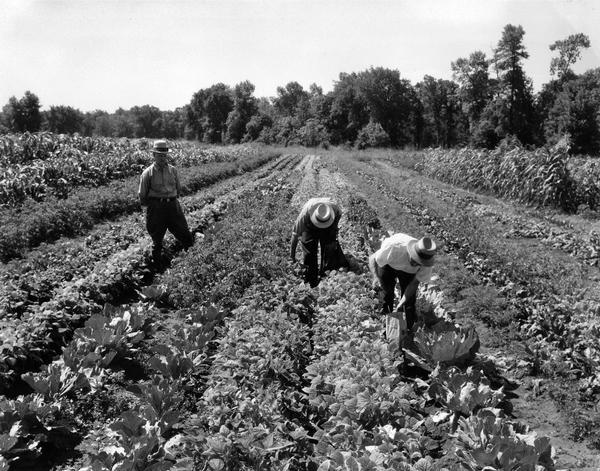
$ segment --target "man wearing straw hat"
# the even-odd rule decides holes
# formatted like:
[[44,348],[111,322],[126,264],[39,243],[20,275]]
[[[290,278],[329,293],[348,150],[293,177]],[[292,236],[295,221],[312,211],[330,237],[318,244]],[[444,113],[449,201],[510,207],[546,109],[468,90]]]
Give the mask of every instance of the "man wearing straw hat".
[[[383,240],[381,247],[369,257],[369,268],[383,290],[384,298],[383,312],[388,314],[403,310],[406,316],[406,327],[410,332],[416,320],[416,296],[419,284],[430,280],[437,250],[436,243],[429,237],[417,239],[403,233],[397,233]],[[394,311],[395,289],[397,281],[400,286],[401,297]]]
[[337,238],[339,221],[342,213],[340,207],[331,198],[321,197],[309,199],[302,208],[293,226],[290,253],[292,261],[295,261],[297,245],[299,240],[304,254],[304,280],[309,283],[311,287],[317,286],[319,279],[318,254],[318,246],[321,245],[321,275],[325,270],[336,269],[348,264],[339,246]]
[[146,216],[146,227],[153,241],[153,247],[152,254],[154,263],[161,267],[164,262],[162,257],[163,239],[168,229],[186,249],[193,244],[193,237],[190,231],[182,208],[178,200],[181,190],[180,182],[176,168],[168,162],[169,147],[166,140],[156,140],[153,144],[153,153],[154,163],[145,169],[141,175],[139,187],[139,196],[141,205],[147,207]]

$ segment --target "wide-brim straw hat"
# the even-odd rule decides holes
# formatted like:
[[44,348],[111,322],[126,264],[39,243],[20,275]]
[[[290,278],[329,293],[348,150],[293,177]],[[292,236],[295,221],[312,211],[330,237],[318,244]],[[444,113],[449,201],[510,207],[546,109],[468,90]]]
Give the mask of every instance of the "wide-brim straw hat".
[[332,208],[329,204],[323,203],[319,203],[313,210],[310,216],[310,220],[315,227],[323,229],[330,227],[333,223],[335,219],[335,215]]
[[437,248],[435,241],[428,237],[424,237],[418,240],[412,240],[408,242],[407,247],[410,258],[415,262],[423,266],[429,267],[434,265]]
[[170,151],[168,144],[166,140],[157,140],[155,141],[154,141],[152,150],[154,153],[163,154],[169,153]]

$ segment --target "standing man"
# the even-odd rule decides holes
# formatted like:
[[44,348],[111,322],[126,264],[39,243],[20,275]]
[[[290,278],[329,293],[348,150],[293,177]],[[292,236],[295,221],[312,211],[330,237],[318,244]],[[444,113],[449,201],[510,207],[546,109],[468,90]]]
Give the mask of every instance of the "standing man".
[[341,215],[341,209],[332,199],[325,197],[309,199],[302,208],[296,220],[292,230],[291,249],[290,254],[292,261],[295,261],[297,245],[299,240],[304,254],[304,280],[309,283],[311,287],[317,286],[319,279],[318,256],[318,248],[320,243],[322,259],[321,263],[322,271],[339,268],[348,265],[337,241],[338,226]]
[[404,233],[397,233],[384,240],[379,250],[369,257],[369,268],[379,283],[384,292],[384,313],[388,314],[394,312],[395,287],[398,280],[402,296],[396,308],[396,312],[404,309],[406,316],[406,327],[410,332],[416,320],[416,296],[418,288],[420,282],[428,282],[431,278],[437,248],[436,244],[430,237],[424,237],[418,240]]
[[168,162],[169,149],[166,140],[156,140],[153,145],[153,151],[154,163],[145,169],[140,177],[139,196],[141,205],[147,207],[146,218],[146,227],[153,241],[153,247],[152,254],[154,262],[159,266],[163,264],[162,255],[163,241],[167,228],[186,249],[193,244],[193,237],[190,231],[180,203],[177,199],[181,192],[181,188],[176,168]]

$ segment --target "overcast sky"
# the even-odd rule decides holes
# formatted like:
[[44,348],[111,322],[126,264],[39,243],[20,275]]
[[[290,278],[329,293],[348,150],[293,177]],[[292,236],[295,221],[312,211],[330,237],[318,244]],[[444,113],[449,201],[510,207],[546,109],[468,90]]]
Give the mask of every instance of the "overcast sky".
[[247,79],[256,86],[255,96],[275,97],[277,87],[297,80],[306,90],[312,82],[330,92],[340,72],[356,72],[379,66],[397,70],[414,85],[427,74],[437,78],[452,79],[450,63],[479,49],[490,57],[506,24],[521,25],[525,31],[524,43],[530,55],[524,66],[536,89],[549,80],[550,43],[576,33],[584,33],[590,38],[592,47],[584,52],[574,71],[580,72],[600,66],[600,2],[592,0],[203,0],[2,0],[0,17],[0,107],[13,95],[20,98],[27,89],[38,95],[43,110],[55,105],[69,105],[84,111],[100,109],[112,112],[117,108],[148,104],[167,110],[188,104],[194,92],[220,82],[232,86]]

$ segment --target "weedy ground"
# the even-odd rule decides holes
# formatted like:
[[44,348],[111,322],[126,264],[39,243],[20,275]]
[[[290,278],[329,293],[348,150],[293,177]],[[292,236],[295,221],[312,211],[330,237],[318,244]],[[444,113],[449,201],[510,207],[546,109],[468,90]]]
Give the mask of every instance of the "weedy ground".
[[[597,230],[600,217],[591,212],[578,216],[547,208],[533,207],[463,190],[422,176],[413,170],[418,157],[415,153],[371,152],[360,153],[332,151],[325,154],[325,160],[343,171],[376,210],[388,228],[416,235],[430,235],[442,243],[444,249],[436,268],[448,308],[452,309],[458,322],[474,323],[480,336],[483,353],[503,364],[507,375],[520,385],[513,393],[514,414],[553,439],[563,458],[557,462],[572,469],[596,469],[600,462],[600,416],[596,407],[600,391],[597,384],[588,386],[599,373],[594,360],[589,368],[583,368],[569,357],[578,355],[574,345],[580,331],[569,333],[569,327],[597,314],[600,298],[600,274],[597,249],[593,242],[593,231]],[[546,334],[553,339],[553,346],[540,348],[539,340]],[[538,312],[545,314],[532,320]],[[537,328],[545,323],[554,325]],[[562,314],[556,315],[558,305]]]

